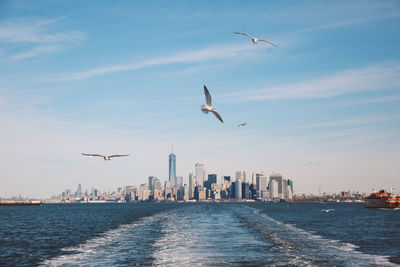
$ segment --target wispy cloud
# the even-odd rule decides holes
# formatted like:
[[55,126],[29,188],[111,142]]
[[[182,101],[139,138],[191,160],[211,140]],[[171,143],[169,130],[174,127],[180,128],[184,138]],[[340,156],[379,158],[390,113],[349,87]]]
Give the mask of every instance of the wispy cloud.
[[27,51],[25,51],[21,53],[10,56],[10,59],[15,60],[15,61],[24,59],[29,58],[31,58],[39,56],[53,53],[58,51],[62,49],[64,47],[60,45],[39,45],[41,46],[37,46]]
[[400,17],[400,12],[396,11],[394,11],[384,14],[385,15],[376,16],[362,17],[347,19],[340,21],[339,21],[332,23],[323,24],[303,29],[296,32],[294,33],[303,33],[321,30],[332,29],[346,27],[353,25],[357,25],[360,24],[389,19]]
[[324,122],[311,124],[298,127],[296,128],[299,129],[307,129],[314,128],[327,127],[346,126],[350,126],[366,124],[370,124],[389,121],[396,120],[400,120],[400,115],[388,115],[384,116],[379,116],[354,118],[342,120]]
[[392,95],[374,98],[364,99],[355,100],[338,103],[334,105],[335,107],[340,106],[350,106],[359,105],[370,104],[383,103],[400,101],[400,94],[394,94],[396,95]]
[[64,19],[64,17],[53,19],[13,19],[6,21],[0,23],[0,41],[5,43],[22,44],[26,46],[23,51],[10,57],[13,60],[19,60],[56,52],[64,48],[74,46],[82,42],[86,36],[84,32],[80,31],[51,31],[51,26]]
[[224,95],[229,101],[250,101],[274,99],[286,99],[290,98],[294,99],[317,98],[325,98],[340,95],[365,91],[392,89],[397,89],[400,85],[400,64],[387,63],[350,70],[340,72],[333,75],[301,82],[254,90],[235,92]]
[[252,53],[256,53],[256,49],[263,52],[263,48],[246,45],[230,45],[224,44],[197,50],[179,53],[171,56],[156,58],[133,63],[118,64],[94,68],[77,72],[60,74],[48,79],[48,81],[67,81],[80,80],[102,75],[126,71],[138,70],[146,67],[155,66],[184,63],[204,62],[210,60],[218,60],[232,58],[242,56],[247,56]]

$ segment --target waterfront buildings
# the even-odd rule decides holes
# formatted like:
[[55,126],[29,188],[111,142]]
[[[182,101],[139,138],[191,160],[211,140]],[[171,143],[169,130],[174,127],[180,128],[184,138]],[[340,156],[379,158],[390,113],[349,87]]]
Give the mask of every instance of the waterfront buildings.
[[163,183],[155,176],[148,176],[148,183],[141,184],[139,187],[131,186],[118,187],[116,191],[106,192],[100,192],[93,187],[90,193],[86,191],[82,194],[82,187],[79,183],[75,193],[71,193],[70,189],[65,190],[61,195],[51,198],[60,202],[120,202],[143,201],[186,201],[190,200],[207,201],[224,201],[228,200],[243,201],[251,200],[266,201],[291,201],[293,198],[293,181],[290,179],[284,179],[282,174],[271,174],[268,183],[268,178],[262,173],[253,173],[251,177],[251,181],[246,181],[246,171],[235,171],[235,181],[232,181],[231,176],[223,176],[219,184],[216,173],[207,174],[202,163],[195,163],[195,173],[189,173],[187,184],[183,182],[183,176],[176,176],[176,156],[172,151],[169,155],[169,170],[168,179]]

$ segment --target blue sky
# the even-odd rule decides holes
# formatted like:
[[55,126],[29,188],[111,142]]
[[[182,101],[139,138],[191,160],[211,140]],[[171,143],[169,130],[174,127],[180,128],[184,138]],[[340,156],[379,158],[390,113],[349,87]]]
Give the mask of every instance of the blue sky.
[[[80,183],[86,188],[96,187],[102,190],[114,190],[118,186],[144,183],[151,174],[165,180],[168,176],[168,155],[173,144],[177,159],[177,174],[186,179],[197,161],[203,163],[207,172],[233,176],[236,170],[244,170],[250,175],[253,171],[278,172],[294,181],[296,193],[334,192],[351,189],[367,192],[380,188],[400,190],[400,56],[399,51],[400,5],[397,1],[85,1],[0,1],[0,143],[4,156],[1,162],[0,197],[22,194],[34,197],[48,197]],[[203,84],[207,85],[213,97],[213,103],[224,119],[224,124],[199,110],[204,101]],[[95,153],[132,153],[131,157],[108,162],[80,156],[80,152]],[[244,36],[232,34],[237,31],[244,32],[275,42],[278,48],[261,43],[256,45]],[[243,120],[249,124],[245,129],[236,127]],[[305,166],[310,161],[319,162],[321,166]]]

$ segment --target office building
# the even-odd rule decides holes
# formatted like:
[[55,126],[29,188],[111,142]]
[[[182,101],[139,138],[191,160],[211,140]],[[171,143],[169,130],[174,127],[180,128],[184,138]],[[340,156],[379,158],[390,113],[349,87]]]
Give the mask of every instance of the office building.
[[264,190],[266,193],[267,189],[267,177],[262,174],[256,174],[256,195],[257,199],[263,199],[263,195],[265,195]]
[[287,179],[287,185],[290,187],[292,194],[294,193],[293,188],[293,181],[291,179]]
[[178,188],[179,187],[183,186],[183,177],[182,176],[177,176],[176,178]]
[[76,192],[76,196],[81,196],[82,187],[81,184],[78,184],[77,191]]
[[196,163],[195,165],[196,175],[196,185],[200,185],[203,186],[204,182],[203,175],[204,165],[200,163]]
[[236,199],[240,200],[241,198],[242,200],[242,182],[240,178],[237,178],[235,182],[235,195]]
[[212,184],[216,184],[217,182],[217,175],[215,174],[210,174],[209,173],[208,178],[204,183],[204,187],[208,189],[209,190],[211,190]]
[[176,175],[176,156],[172,151],[169,156],[169,182],[172,184],[170,185],[175,185],[177,184]]
[[269,183],[269,188],[270,198],[273,200],[280,199],[281,197],[279,193],[279,182],[277,180],[271,179]]
[[154,176],[149,176],[148,179],[148,189],[152,191],[153,191],[153,182]]
[[245,182],[246,180],[246,175],[245,171],[237,171],[236,174],[236,180],[240,180],[241,182]]
[[229,183],[231,179],[231,177],[229,176],[224,176],[223,179],[223,183],[228,182]]
[[283,176],[280,174],[273,174],[271,175],[270,176],[270,181],[277,181],[278,185],[278,198],[283,199],[284,199],[284,191],[285,186],[283,180]]
[[289,179],[285,180],[284,178],[283,182],[284,181],[285,188],[284,193],[284,199],[288,201],[292,201],[293,199],[293,182]]
[[189,199],[193,199],[194,197],[194,188],[195,186],[194,175],[193,173],[189,173]]
[[242,190],[241,188],[242,194],[242,199],[248,199],[250,198],[249,183],[247,182],[243,182],[242,185]]

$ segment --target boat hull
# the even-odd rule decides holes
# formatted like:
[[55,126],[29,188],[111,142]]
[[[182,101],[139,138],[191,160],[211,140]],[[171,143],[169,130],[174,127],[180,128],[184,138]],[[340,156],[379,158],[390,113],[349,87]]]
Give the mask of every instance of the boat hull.
[[368,199],[368,197],[365,201],[365,207],[368,208],[386,208],[386,200],[385,198],[375,199]]

